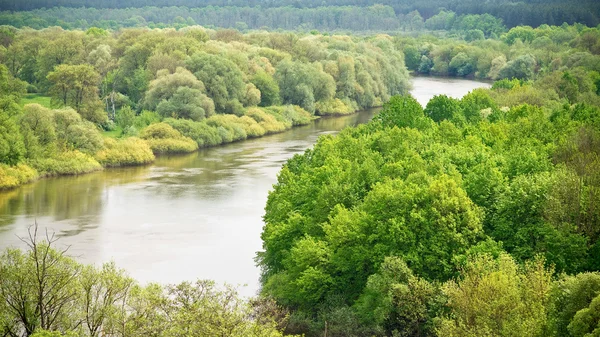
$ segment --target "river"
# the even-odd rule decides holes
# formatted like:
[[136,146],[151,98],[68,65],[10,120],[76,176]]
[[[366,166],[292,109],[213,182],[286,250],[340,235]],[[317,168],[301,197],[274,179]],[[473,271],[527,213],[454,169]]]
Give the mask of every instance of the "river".
[[[242,295],[251,296],[259,289],[259,271],[254,262],[255,253],[261,249],[262,216],[268,193],[274,183],[281,165],[292,156],[312,146],[320,135],[335,133],[347,126],[369,122],[377,108],[349,116],[321,119],[308,126],[298,127],[286,132],[203,150],[184,156],[159,157],[154,164],[142,167],[111,169],[85,175],[44,179],[11,191],[0,192],[0,250],[10,247],[24,247],[19,238],[27,235],[27,230],[34,222],[59,237],[58,246],[69,246],[68,254],[85,263],[100,263],[112,260],[140,282],[176,283],[184,280],[209,279],[238,286]],[[485,83],[463,80],[418,77],[412,79],[413,87],[412,93],[423,106],[435,94],[445,94],[458,98],[477,87],[490,87]]]

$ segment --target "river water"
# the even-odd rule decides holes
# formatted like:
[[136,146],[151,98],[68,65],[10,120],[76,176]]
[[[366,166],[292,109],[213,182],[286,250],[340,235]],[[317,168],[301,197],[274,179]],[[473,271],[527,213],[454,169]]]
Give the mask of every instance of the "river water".
[[[153,165],[141,167],[110,169],[86,175],[43,179],[15,190],[0,193],[0,250],[10,247],[24,247],[19,238],[27,235],[28,228],[35,222],[43,229],[59,237],[58,246],[70,246],[68,253],[82,262],[99,264],[111,260],[141,282],[176,283],[184,280],[209,279],[238,286],[243,296],[255,295],[259,287],[259,271],[254,262],[255,253],[261,248],[262,217],[269,190],[276,181],[277,173],[286,160],[312,146],[320,135],[335,133],[347,126],[365,123],[377,112],[373,109],[349,116],[321,119],[308,126],[298,127],[283,133],[207,149],[185,156],[159,157]],[[485,83],[472,81],[418,77],[413,79],[413,95],[423,106],[435,94],[444,94],[458,98],[477,87],[490,87]]]

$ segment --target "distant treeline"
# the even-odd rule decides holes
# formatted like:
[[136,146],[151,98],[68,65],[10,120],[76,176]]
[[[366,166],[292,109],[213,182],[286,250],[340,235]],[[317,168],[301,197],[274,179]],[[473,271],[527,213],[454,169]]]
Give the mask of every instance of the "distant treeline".
[[[154,1],[132,0],[119,1],[113,0],[96,1],[88,0],[34,0],[30,1],[12,0],[0,0],[0,10],[11,11],[33,11],[26,14],[48,21],[48,16],[55,15],[59,18],[63,17],[62,13],[68,13],[68,18],[80,17],[72,13],[73,8],[87,8],[79,13],[91,24],[90,17],[94,20],[126,20],[138,15],[149,22],[168,24],[176,17],[191,18],[198,24],[222,27],[233,27],[237,24],[244,24],[251,28],[259,28],[264,26],[272,28],[293,29],[303,25],[314,29],[349,29],[353,30],[398,29],[407,14],[417,10],[424,20],[438,14],[442,9],[454,11],[457,15],[478,14],[490,14],[503,20],[509,28],[519,25],[528,25],[536,27],[542,24],[559,25],[565,22],[571,24],[576,22],[591,26],[600,24],[600,4],[592,0],[576,1],[507,1],[483,2],[471,0],[459,1],[428,0],[416,2],[403,0],[399,1],[385,0],[378,1],[376,6],[373,1],[347,0],[322,1],[312,0],[307,1],[289,0],[276,1],[260,0],[243,1],[239,0],[226,1],[222,0],[158,0]],[[173,13],[175,10],[183,13],[175,15],[167,15],[162,12]],[[52,9],[65,7],[70,9]]]

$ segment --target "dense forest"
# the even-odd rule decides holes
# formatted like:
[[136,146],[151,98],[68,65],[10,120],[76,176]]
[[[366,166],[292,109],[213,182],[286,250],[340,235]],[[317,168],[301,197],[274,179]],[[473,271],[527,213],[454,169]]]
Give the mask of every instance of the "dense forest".
[[[415,11],[426,20],[443,9],[456,12],[459,16],[471,14],[490,14],[501,19],[510,28],[520,25],[538,26],[542,24],[559,25],[565,22],[571,24],[576,22],[596,27],[600,22],[600,6],[597,1],[589,0],[578,1],[536,0],[517,1],[507,0],[488,2],[477,1],[439,0],[407,1],[385,0],[377,1],[376,13],[367,13],[364,8],[373,6],[373,1],[359,0],[311,0],[307,1],[289,0],[254,0],[250,1],[234,0],[155,0],[150,2],[143,0],[127,0],[123,1],[107,0],[34,0],[30,1],[10,0],[0,0],[0,10],[15,11],[28,11],[45,8],[50,11],[34,11],[27,14],[36,18],[43,17],[42,21],[28,21],[34,24],[43,24],[43,20],[52,20],[54,14],[60,19],[69,18],[90,20],[114,20],[136,18],[140,17],[158,24],[178,23],[176,18],[193,19],[197,24],[221,27],[233,27],[236,23],[246,25],[251,28],[259,28],[265,26],[275,29],[295,29],[299,26],[316,29],[393,30],[394,26],[405,20],[405,15]],[[68,16],[72,8],[88,8],[78,12],[84,16]],[[368,18],[349,16],[346,12],[367,14]],[[372,25],[357,25],[352,21],[357,18]],[[325,17],[330,21],[325,25],[321,22]],[[147,6],[174,8],[147,8],[139,10]],[[69,7],[64,9],[50,9],[53,7]],[[285,20],[277,20],[282,14]],[[377,22],[376,17],[386,22]],[[106,11],[102,9],[124,9]]]
[[369,38],[258,32],[245,35],[233,30],[210,31],[198,26],[180,30],[129,29],[112,33],[94,27],[84,32],[52,28],[39,31],[1,27],[0,66],[2,104],[0,146],[0,188],[10,188],[39,177],[66,174],[78,174],[113,166],[144,164],[153,161],[155,154],[191,152],[201,148],[283,131],[295,125],[307,124],[318,115],[351,113],[357,110],[381,105],[393,95],[406,93],[408,89],[408,74],[403,61],[403,54],[388,35]]
[[[371,123],[342,131],[338,136],[322,136],[314,147],[286,162],[267,201],[262,251],[256,259],[262,268],[262,293],[292,312],[285,332],[318,336],[378,336],[596,336],[600,331],[600,203],[600,50],[567,51],[558,57],[552,26],[531,30],[518,26],[503,37],[505,42],[488,40],[468,45],[447,40],[399,38],[408,54],[420,50],[411,67],[424,68],[423,64],[458,75],[467,63],[468,73],[475,71],[477,62],[462,62],[470,56],[505,50],[512,59],[494,70],[499,58],[486,65],[487,76],[502,77],[489,89],[476,89],[459,100],[442,95],[434,97],[424,108],[411,96],[393,96]],[[512,44],[512,33],[527,31],[545,38],[542,45],[522,38]],[[518,57],[520,48],[532,49]]]
[[[574,5],[570,3],[557,7],[550,6],[540,14],[540,6],[520,4],[487,8],[483,8],[474,15],[469,11],[462,11],[460,5],[453,9],[443,8],[427,11],[422,9],[397,13],[391,5],[375,5],[367,7],[349,6],[331,6],[310,8],[278,7],[264,8],[256,7],[162,7],[124,8],[117,9],[107,8],[80,8],[58,7],[21,12],[0,11],[0,24],[39,29],[52,26],[60,26],[66,29],[86,29],[90,27],[98,27],[115,30],[124,27],[180,28],[198,24],[208,27],[235,28],[239,30],[256,29],[279,29],[308,31],[313,30],[330,31],[363,31],[392,32],[400,30],[404,32],[420,32],[424,29],[457,31],[476,25],[477,30],[491,25],[500,27],[501,31],[520,25],[538,26],[547,23],[554,25],[579,23],[594,27],[600,23],[600,6],[594,2],[588,5]],[[440,24],[441,18],[445,20],[444,25]]]

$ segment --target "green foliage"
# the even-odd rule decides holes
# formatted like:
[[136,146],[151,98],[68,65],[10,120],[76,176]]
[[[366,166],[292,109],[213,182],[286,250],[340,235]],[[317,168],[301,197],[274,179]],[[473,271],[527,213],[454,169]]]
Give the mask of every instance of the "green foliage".
[[124,133],[131,127],[134,125],[136,115],[134,111],[128,106],[126,106],[118,111],[116,114],[115,119],[116,124],[122,129]]
[[107,167],[127,166],[147,164],[153,162],[155,158],[152,150],[146,142],[138,138],[131,137],[122,140],[106,139],[104,142],[104,148],[96,153],[95,158],[102,166]]
[[91,172],[101,170],[102,166],[92,157],[76,150],[62,152],[54,157],[50,157],[28,160],[27,164],[37,170],[41,176],[73,175],[77,175]]
[[526,54],[518,57],[516,59],[509,61],[501,70],[500,68],[499,77],[502,78],[512,79],[515,78],[521,80],[528,80],[533,78],[535,70],[536,65],[536,61],[534,57],[530,54]]
[[421,64],[421,59],[422,55],[419,52],[417,48],[411,45],[408,45],[403,49],[406,67],[410,70],[417,70],[419,67],[420,62]]
[[580,314],[579,322],[573,324],[571,328],[569,327],[575,316],[582,310],[586,310],[595,298],[600,295],[600,275],[597,273],[583,273],[573,276],[564,276],[554,284],[551,298],[552,302],[550,316],[550,322],[553,335],[560,336],[574,335],[571,331],[574,329],[581,331],[581,324],[585,319],[584,314]]
[[157,123],[149,126],[142,131],[140,137],[146,141],[152,150],[154,154],[181,153],[187,153],[196,151],[198,148],[198,144],[188,137],[182,136],[180,132],[174,129],[169,125],[165,123]]
[[24,164],[18,164],[15,166],[9,166],[4,164],[0,164],[0,190],[9,189],[14,188],[29,182],[37,178],[38,174],[35,170],[28,166]]
[[414,275],[402,259],[395,257],[386,257],[379,268],[379,272],[370,276],[362,293],[355,305],[358,314],[366,325],[374,325],[385,331],[387,335],[408,336],[434,336],[434,318],[439,308],[440,296],[439,289],[425,280]]
[[280,96],[280,90],[278,85],[275,81],[272,76],[263,71],[258,72],[252,77],[251,81],[256,87],[260,92],[260,96],[261,98],[259,106],[266,107],[266,106],[279,105],[280,101],[279,94]]
[[99,124],[106,121],[107,117],[101,110],[99,106],[97,84],[99,81],[99,75],[94,68],[90,65],[85,64],[81,65],[67,65],[63,64],[58,66],[46,76],[51,85],[49,92],[58,106],[64,107],[69,106],[73,108],[85,118],[95,123]]
[[210,281],[185,282],[175,285],[164,286],[153,284],[141,286],[113,263],[108,263],[98,267],[91,265],[82,265],[66,255],[66,250],[57,250],[54,236],[49,234],[44,242],[35,237],[39,228],[35,225],[29,231],[30,236],[24,240],[28,246],[28,250],[8,249],[0,256],[0,291],[3,295],[0,299],[0,332],[9,335],[23,335],[41,337],[108,336],[208,336],[219,335],[235,337],[282,337],[274,312],[254,310],[250,302],[239,297],[234,288],[228,286],[219,287]]
[[473,60],[465,53],[461,52],[454,56],[450,62],[448,70],[450,75],[454,76],[465,77],[471,74],[475,71],[475,66]]
[[149,87],[144,99],[144,107],[151,110],[155,110],[163,117],[177,117],[195,120],[200,120],[213,114],[215,109],[213,101],[204,94],[205,90],[204,84],[200,81],[190,72],[183,68],[177,68],[176,72],[172,74],[164,71],[159,71],[158,78],[150,83]]
[[385,126],[390,127],[396,126],[401,128],[402,127],[420,128],[426,124],[425,116],[421,105],[411,96],[393,96],[384,106],[381,111],[374,119],[380,122]]
[[186,63],[187,68],[191,70],[198,79],[204,83],[208,95],[214,102],[216,110],[220,112],[228,111],[227,104],[233,101],[239,102],[244,99],[245,87],[242,73],[236,64],[225,58],[210,54],[204,53],[199,53],[192,56]]
[[429,117],[436,122],[440,122],[444,120],[451,120],[456,112],[460,113],[460,109],[459,101],[453,98],[449,97],[445,95],[436,95],[428,102],[426,107],[424,111],[425,115]]
[[8,112],[0,109],[0,163],[14,165],[21,161],[27,151],[23,142],[23,138],[18,129],[16,118],[10,116]]
[[443,319],[438,330],[438,336],[544,336],[546,324],[546,306],[548,302],[551,285],[551,277],[552,271],[546,270],[542,260],[536,260],[529,263],[523,268],[519,267],[509,255],[503,254],[497,260],[485,255],[477,258],[470,262],[462,272],[461,279],[456,282],[452,281],[445,284],[443,290],[448,298],[448,302],[453,314]]

